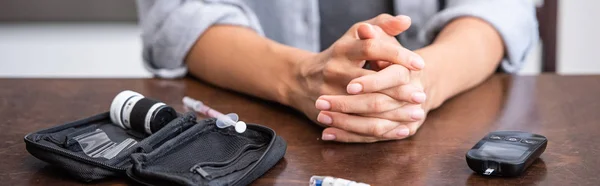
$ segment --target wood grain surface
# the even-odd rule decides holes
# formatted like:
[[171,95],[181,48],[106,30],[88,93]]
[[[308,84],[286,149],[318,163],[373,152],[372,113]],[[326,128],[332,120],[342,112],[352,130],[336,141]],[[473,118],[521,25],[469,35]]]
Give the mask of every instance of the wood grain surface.
[[[133,90],[171,105],[179,111],[183,111],[181,100],[182,96],[191,96],[222,112],[234,112],[239,114],[242,120],[271,127],[288,142],[288,147],[285,157],[275,166],[252,185],[307,185],[311,175],[329,175],[364,182],[374,185],[596,185],[600,183],[600,179],[597,175],[600,171],[600,124],[600,76],[562,76],[556,75],[524,76],[494,75],[483,84],[448,101],[440,108],[430,113],[427,120],[415,136],[405,140],[367,144],[348,144],[325,142],[319,139],[322,129],[313,124],[300,113],[284,106],[218,88],[194,79],[169,80],[151,79],[0,79],[0,185],[79,185],[84,183],[75,181],[62,171],[29,155],[25,148],[23,137],[28,133],[107,111],[114,96],[122,90]],[[520,130],[544,135],[550,140],[546,151],[522,176],[514,178],[489,178],[473,174],[466,164],[465,153],[480,139],[489,132],[497,130]],[[93,185],[130,185],[136,183],[125,178],[114,178],[91,183]]]

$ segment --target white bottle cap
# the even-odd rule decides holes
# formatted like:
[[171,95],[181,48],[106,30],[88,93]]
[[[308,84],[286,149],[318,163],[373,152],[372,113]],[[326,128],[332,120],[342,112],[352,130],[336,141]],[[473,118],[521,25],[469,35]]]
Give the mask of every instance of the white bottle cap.
[[235,128],[236,132],[241,133],[243,133],[247,128],[247,127],[246,123],[242,121],[238,121],[235,125]]
[[121,115],[123,107],[126,102],[130,97],[139,96],[143,98],[144,96],[136,92],[130,91],[131,90],[127,90],[120,92],[113,100],[110,107],[110,117],[113,123],[123,128],[126,128],[122,122],[122,117]]

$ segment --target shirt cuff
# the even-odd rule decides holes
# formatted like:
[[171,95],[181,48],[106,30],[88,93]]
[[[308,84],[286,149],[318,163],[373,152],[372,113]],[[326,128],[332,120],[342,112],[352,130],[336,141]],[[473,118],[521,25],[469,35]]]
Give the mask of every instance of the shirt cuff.
[[192,46],[205,30],[215,24],[237,25],[251,28],[263,36],[264,34],[256,17],[253,12],[240,1],[228,0],[160,0],[153,5],[140,22],[142,30],[143,49],[142,53],[146,69],[155,75],[162,78],[178,78],[187,75],[187,67],[183,61]]
[[429,20],[420,34],[420,38],[430,44],[438,32],[449,22],[459,17],[468,16],[479,18],[489,23],[498,31],[501,36],[505,46],[505,56],[501,63],[501,69],[506,72],[510,73],[514,73],[521,69],[526,60],[527,55],[539,40],[538,29],[538,25],[534,3],[527,0],[470,0],[465,1],[459,1],[455,3],[449,2],[447,8],[434,16]]

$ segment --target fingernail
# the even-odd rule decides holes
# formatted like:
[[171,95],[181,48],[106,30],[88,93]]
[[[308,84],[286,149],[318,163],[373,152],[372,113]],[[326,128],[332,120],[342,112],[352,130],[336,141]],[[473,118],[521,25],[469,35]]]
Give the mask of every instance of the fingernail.
[[336,136],[332,134],[324,134],[326,133],[322,134],[322,135],[321,139],[326,141],[335,140]]
[[347,92],[350,94],[355,94],[359,93],[363,90],[363,86],[361,84],[357,83],[352,83],[347,86]]
[[373,25],[366,23],[367,27],[369,27],[369,30],[372,31],[374,30]]
[[412,96],[412,100],[417,103],[423,103],[426,99],[426,94],[421,92],[417,92],[410,95]]
[[400,128],[399,130],[398,128],[396,132],[399,137],[404,137],[409,135],[410,133],[409,129],[407,128]]
[[412,19],[408,16],[404,15],[397,15],[396,18],[401,19],[411,20]]
[[320,113],[317,118],[317,121],[322,122],[320,123],[328,125],[332,123],[332,118],[330,116]]
[[315,105],[317,109],[322,110],[329,110],[331,107],[330,103],[327,101],[319,99],[319,100],[316,101]]
[[425,64],[422,58],[420,57],[412,57],[411,60],[411,65],[415,68],[419,69],[423,69],[425,65]]
[[425,115],[424,111],[421,109],[417,109],[413,111],[410,116],[411,116],[412,119],[417,120],[423,119]]

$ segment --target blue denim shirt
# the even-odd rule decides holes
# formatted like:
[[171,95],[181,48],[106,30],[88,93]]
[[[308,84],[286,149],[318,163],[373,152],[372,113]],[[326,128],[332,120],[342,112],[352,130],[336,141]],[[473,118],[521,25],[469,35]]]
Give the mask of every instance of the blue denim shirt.
[[[184,76],[187,72],[187,68],[183,60],[189,50],[201,34],[211,25],[218,24],[238,25],[251,28],[261,35],[283,44],[314,52],[318,52],[321,47],[319,37],[319,13],[318,0],[137,0],[138,10],[142,33],[143,49],[142,53],[146,69],[160,78],[175,78]],[[435,36],[449,21],[462,16],[468,16],[477,17],[490,23],[500,34],[504,42],[506,54],[501,64],[500,68],[506,72],[512,73],[518,71],[522,66],[528,53],[535,45],[539,39],[535,8],[533,2],[529,0],[446,0],[446,7],[439,12],[439,0],[394,0],[396,14],[409,15],[412,20],[412,25],[406,34],[402,34],[400,40],[403,46],[414,50],[430,44]],[[344,6],[344,1],[340,0],[340,6]]]

